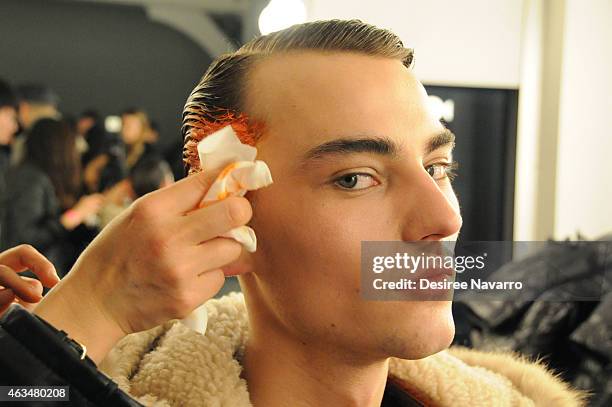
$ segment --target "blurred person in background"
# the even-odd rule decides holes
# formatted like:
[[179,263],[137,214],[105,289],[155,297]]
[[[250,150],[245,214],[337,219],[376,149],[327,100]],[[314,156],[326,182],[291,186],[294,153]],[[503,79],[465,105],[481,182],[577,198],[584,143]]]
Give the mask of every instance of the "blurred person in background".
[[80,114],[77,119],[75,123],[75,129],[77,140],[77,147],[79,152],[83,155],[88,151],[89,147],[87,139],[87,135],[90,129],[96,125],[99,121],[99,116],[98,112],[93,109],[87,109]]
[[130,172],[129,180],[135,196],[137,198],[173,183],[174,179],[171,169],[166,161],[157,157],[148,157],[137,164]]
[[76,229],[90,217],[97,213],[102,203],[102,196],[97,194],[80,197],[81,191],[81,167],[74,134],[66,123],[55,119],[45,118],[37,121],[30,131],[26,141],[24,155],[22,162],[8,171],[6,186],[6,196],[10,198],[4,201],[4,248],[26,243],[32,245],[52,261],[60,275],[65,275],[80,251],[89,241],[78,242]]
[[161,159],[154,145],[157,141],[159,136],[156,126],[151,124],[148,115],[141,109],[131,108],[125,110],[121,115],[122,120],[121,139],[124,145],[121,149],[114,138],[99,126],[94,126],[88,135],[92,152],[89,156],[93,158],[86,164],[84,172],[84,182],[89,192],[103,192],[107,198],[108,204],[103,212],[101,222],[103,226],[124,208],[126,204],[136,198],[130,182],[126,177],[126,173],[131,173],[140,163],[150,159]]
[[8,83],[0,79],[0,174],[3,174],[8,167],[10,158],[10,150],[15,134],[18,130],[19,126],[17,117],[18,107],[18,101],[15,93]]
[[86,135],[88,146],[87,151],[82,155],[81,159],[83,166],[83,179],[86,190],[90,193],[101,192],[107,190],[123,180],[127,177],[126,155],[125,148],[123,143],[118,135],[107,132],[102,122],[95,125],[89,129]]
[[4,206],[2,202],[7,198],[5,191],[5,175],[8,170],[10,162],[11,147],[13,142],[15,133],[18,131],[19,125],[17,119],[18,104],[16,95],[9,84],[0,79],[0,247],[2,246],[3,238],[3,216],[1,211]]
[[25,84],[17,87],[17,92],[19,104],[18,116],[23,132],[15,139],[11,153],[11,164],[18,164],[23,159],[24,153],[24,148],[28,132],[37,121],[43,118],[50,118],[59,119],[61,115],[58,109],[59,98],[55,92],[47,86],[40,84]]
[[156,142],[155,137],[155,133],[152,131],[150,121],[146,113],[140,109],[131,108],[124,111],[121,116],[122,122],[121,137],[126,146],[126,162],[128,169],[134,167],[139,160],[145,157],[157,154],[154,144]]
[[165,149],[164,154],[164,158],[169,164],[173,172],[174,178],[176,180],[182,179],[185,175],[185,171],[183,162],[182,141],[181,139],[175,141],[169,146]]
[[158,142],[160,138],[160,134],[159,125],[157,121],[151,119],[147,138],[147,142],[152,145],[156,145]]
[[112,188],[105,193],[105,203],[99,213],[99,222],[101,229],[131,204],[134,200],[156,190],[171,184],[174,182],[174,177],[171,169],[168,163],[164,160],[156,156],[141,159],[130,171],[129,177],[125,180],[118,183]]
[[76,128],[77,136],[85,137],[90,129],[99,123],[100,117],[99,113],[93,109],[87,109],[80,114],[76,124]]

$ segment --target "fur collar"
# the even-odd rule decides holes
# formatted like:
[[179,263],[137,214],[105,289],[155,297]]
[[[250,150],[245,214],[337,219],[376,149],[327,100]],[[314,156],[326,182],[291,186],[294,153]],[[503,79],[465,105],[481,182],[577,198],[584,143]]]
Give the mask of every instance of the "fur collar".
[[[242,368],[235,355],[243,352],[248,333],[248,319],[242,294],[233,293],[220,299],[207,302],[209,319],[206,335],[197,334],[174,320],[148,331],[130,335],[121,340],[101,364],[100,369],[118,383],[120,387],[144,404],[157,407],[176,406],[224,406],[241,407],[251,406],[246,382],[240,378]],[[390,380],[427,406],[584,406],[584,394],[572,389],[546,369],[542,362],[530,362],[516,355],[505,353],[487,353],[461,348],[453,348],[419,360],[405,360],[392,358],[390,362]]]

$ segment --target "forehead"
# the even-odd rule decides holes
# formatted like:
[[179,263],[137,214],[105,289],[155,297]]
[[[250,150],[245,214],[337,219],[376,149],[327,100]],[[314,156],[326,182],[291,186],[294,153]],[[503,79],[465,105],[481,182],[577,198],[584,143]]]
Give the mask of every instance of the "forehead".
[[399,60],[348,52],[334,52],[300,51],[271,56],[256,63],[249,75],[246,88],[247,110],[254,116],[263,120],[266,125],[266,131],[273,139],[277,133],[295,146],[306,148],[339,135],[356,134],[371,134],[401,139],[410,133],[417,142],[418,135],[429,136],[440,129],[441,125],[428,109],[426,92],[410,71]]

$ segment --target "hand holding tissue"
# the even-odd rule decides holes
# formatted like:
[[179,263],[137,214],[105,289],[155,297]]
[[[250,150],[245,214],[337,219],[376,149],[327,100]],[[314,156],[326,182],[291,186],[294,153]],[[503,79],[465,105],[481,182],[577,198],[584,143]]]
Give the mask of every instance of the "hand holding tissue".
[[[230,124],[203,139],[197,146],[198,154],[201,166],[203,172],[218,173],[214,181],[200,203],[200,207],[204,206],[231,196],[244,196],[248,190],[255,190],[269,185],[273,182],[270,171],[266,163],[255,159],[257,152],[257,148],[241,143]],[[255,252],[257,245],[255,232],[249,226],[242,226],[231,230],[221,236],[234,239],[243,245],[248,252]],[[200,333],[205,334],[207,319],[205,304],[199,307],[189,316],[181,321],[187,326]]]

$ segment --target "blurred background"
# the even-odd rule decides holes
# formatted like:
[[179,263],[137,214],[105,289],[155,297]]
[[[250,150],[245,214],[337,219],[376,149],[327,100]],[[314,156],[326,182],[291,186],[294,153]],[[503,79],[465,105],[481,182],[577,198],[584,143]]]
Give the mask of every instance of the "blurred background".
[[[609,240],[612,229],[612,179],[609,168],[612,155],[612,140],[606,121],[612,112],[612,70],[612,1],[608,0],[212,0],[1,0],[0,11],[0,249],[28,242],[50,257],[63,276],[81,251],[106,224],[139,196],[182,178],[180,123],[183,103],[214,57],[237,48],[255,36],[309,20],[358,18],[396,32],[407,46],[415,49],[415,73],[427,88],[432,106],[457,136],[456,158],[460,165],[455,185],[464,218],[461,240]],[[609,295],[603,301],[570,305],[513,308],[504,323],[486,320],[491,311],[459,304],[457,342],[479,348],[503,338],[505,347],[534,355],[551,354],[552,365],[566,372],[568,380],[599,395],[594,405],[612,404],[612,320],[612,300]],[[574,269],[583,279],[593,269],[610,268],[610,258],[580,248],[591,269]],[[524,260],[515,259],[508,267],[534,267],[534,257],[562,257],[568,251],[551,248]],[[569,360],[559,356],[570,352],[580,356]],[[224,291],[237,289],[233,280]]]

